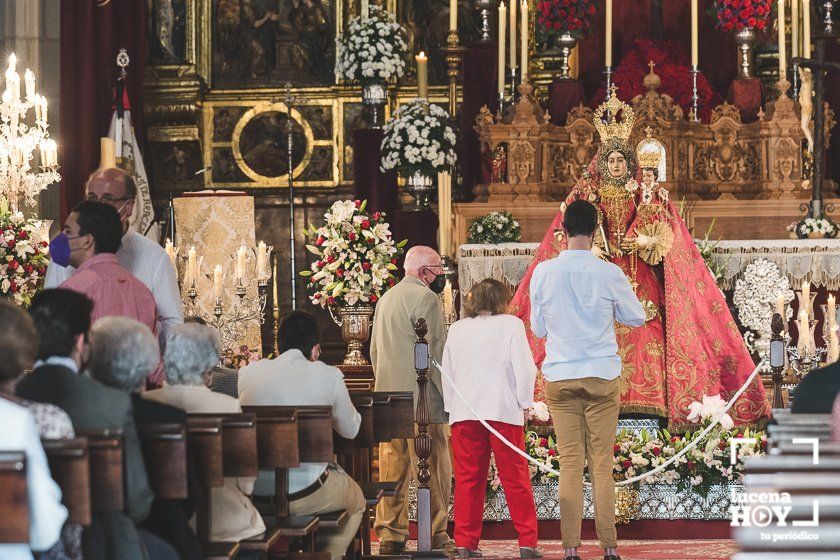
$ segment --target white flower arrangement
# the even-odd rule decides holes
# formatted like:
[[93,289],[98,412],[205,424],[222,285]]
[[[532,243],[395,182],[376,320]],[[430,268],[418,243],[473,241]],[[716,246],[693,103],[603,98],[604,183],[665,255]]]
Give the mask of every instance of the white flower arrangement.
[[491,212],[490,214],[476,218],[471,222],[468,228],[468,242],[479,244],[495,244],[509,242],[519,242],[521,238],[521,230],[519,222],[508,212]]
[[325,214],[325,225],[317,229],[310,225],[306,235],[313,242],[306,245],[307,249],[318,258],[307,270],[301,271],[301,275],[309,278],[308,286],[312,303],[323,307],[376,302],[387,289],[394,285],[397,258],[402,252],[406,242],[395,243],[383,213],[376,212],[369,216],[365,210],[367,201],[336,201]]
[[407,53],[406,32],[395,20],[393,14],[376,6],[370,6],[370,17],[366,18],[357,17],[351,20],[347,28],[337,40],[336,76],[341,79],[366,85],[384,82],[401,77],[405,70]]
[[39,220],[27,218],[20,212],[11,212],[7,199],[0,197],[0,296],[9,298],[19,306],[28,306],[32,299],[43,287],[48,261],[48,245],[42,230],[43,223]]
[[544,423],[550,421],[550,413],[546,403],[542,401],[536,401],[531,408],[525,410],[525,417],[526,421],[536,421]]
[[403,177],[409,177],[417,173],[431,178],[438,173],[448,170],[456,161],[455,145],[456,141],[455,133],[448,124],[449,114],[439,106],[429,103],[426,99],[416,98],[399,108],[392,119],[386,124],[381,148],[383,153],[381,167],[383,171],[396,170]]
[[[738,311],[738,317],[740,324],[754,333],[752,337],[745,335],[745,340],[753,346],[758,353],[762,354],[769,350],[769,340],[771,333],[771,319],[774,312],[774,304],[781,295],[787,304],[794,299],[794,293],[790,288],[789,280],[780,270],[776,264],[766,259],[757,259],[748,265],[744,272],[743,278],[737,280],[733,295],[733,301]],[[791,307],[787,306],[785,321],[789,320],[793,313]]]
[[809,234],[816,233],[822,237],[831,238],[835,237],[838,233],[836,225],[828,219],[823,217],[814,219],[810,217],[799,223],[796,227],[796,233],[801,237],[808,237]]
[[719,425],[725,430],[730,430],[735,426],[731,416],[724,412],[726,402],[718,395],[709,396],[704,395],[701,402],[695,401],[689,405],[689,413],[686,419],[694,423],[701,423],[719,418]]

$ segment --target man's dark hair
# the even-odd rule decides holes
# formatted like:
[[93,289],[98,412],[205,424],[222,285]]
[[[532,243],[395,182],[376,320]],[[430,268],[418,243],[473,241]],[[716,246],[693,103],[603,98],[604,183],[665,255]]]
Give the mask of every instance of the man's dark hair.
[[303,311],[292,311],[283,318],[279,326],[278,335],[278,349],[280,353],[284,352],[291,349],[299,349],[307,359],[312,350],[320,341],[320,331],[317,320],[314,316],[307,312]]
[[563,225],[569,237],[588,236],[593,234],[597,227],[597,210],[594,205],[589,202],[582,200],[577,200],[568,205],[564,214],[563,221]]
[[104,203],[89,201],[82,201],[73,209],[79,226],[79,235],[91,235],[95,243],[95,254],[116,253],[120,246],[123,234],[122,226],[118,212],[114,207]]
[[33,298],[29,311],[39,336],[39,343],[37,355],[38,359],[44,360],[52,356],[69,356],[73,349],[77,335],[83,335],[86,339],[91,326],[92,301],[84,295],[74,291],[59,288],[46,290],[38,294]]

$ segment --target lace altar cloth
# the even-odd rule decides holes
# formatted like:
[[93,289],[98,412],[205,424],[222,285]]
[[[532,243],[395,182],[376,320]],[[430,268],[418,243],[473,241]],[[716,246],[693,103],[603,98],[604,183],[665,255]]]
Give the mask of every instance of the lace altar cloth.
[[520,283],[533,259],[539,243],[504,243],[500,244],[467,244],[459,246],[458,255],[458,275],[459,287],[462,294],[466,294],[472,286],[486,278],[492,278],[505,282],[514,288]]

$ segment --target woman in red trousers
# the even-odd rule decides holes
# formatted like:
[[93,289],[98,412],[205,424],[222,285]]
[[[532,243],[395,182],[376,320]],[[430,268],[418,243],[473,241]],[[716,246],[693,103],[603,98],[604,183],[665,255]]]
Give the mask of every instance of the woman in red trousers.
[[[485,279],[470,290],[464,301],[464,318],[451,325],[444,350],[443,367],[445,371],[443,383],[445,408],[449,415],[455,474],[455,541],[459,558],[481,557],[478,547],[482,528],[485,495],[491,450],[494,455],[513,523],[519,534],[520,558],[539,558],[543,555],[537,548],[537,520],[527,461],[505,445],[479,422],[479,418],[484,420],[513,444],[524,450],[524,411],[532,406],[536,369],[522,322],[518,317],[504,314],[511,296],[507,286],[493,279]],[[456,388],[477,415],[473,414],[456,392]]]

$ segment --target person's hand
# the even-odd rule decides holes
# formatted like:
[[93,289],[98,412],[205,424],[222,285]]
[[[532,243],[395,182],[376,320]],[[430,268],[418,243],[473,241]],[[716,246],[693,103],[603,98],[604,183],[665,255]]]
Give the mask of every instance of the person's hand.
[[270,16],[270,19],[273,21],[278,21],[280,20],[280,16],[279,13],[275,12],[269,12]]

